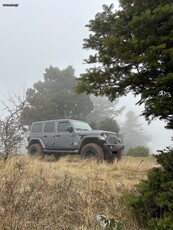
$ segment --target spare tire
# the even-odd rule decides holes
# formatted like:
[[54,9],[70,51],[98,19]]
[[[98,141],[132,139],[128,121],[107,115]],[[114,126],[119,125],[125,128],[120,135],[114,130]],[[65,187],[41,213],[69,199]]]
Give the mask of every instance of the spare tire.
[[87,144],[82,148],[81,153],[81,158],[84,159],[89,159],[87,158],[93,159],[97,161],[99,163],[103,162],[104,158],[104,154],[103,150],[98,144],[94,143],[90,143],[88,144]]
[[40,144],[36,143],[31,145],[30,146],[28,150],[28,154],[31,156],[42,158],[44,157],[44,153],[42,148]]

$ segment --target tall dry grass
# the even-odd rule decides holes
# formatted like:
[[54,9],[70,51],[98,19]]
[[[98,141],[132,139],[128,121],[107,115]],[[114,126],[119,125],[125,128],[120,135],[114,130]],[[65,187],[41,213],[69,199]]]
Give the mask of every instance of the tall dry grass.
[[58,161],[54,161],[48,158],[41,161],[26,156],[12,157],[6,162],[0,160],[0,230],[47,230],[100,230],[100,226],[96,218],[97,215],[104,215],[108,218],[114,218],[121,222],[122,229],[137,230],[143,229],[142,226],[139,226],[136,220],[132,218],[124,203],[124,195],[128,192],[135,192],[134,185],[146,177],[147,170],[155,165],[154,159],[142,158],[144,159],[134,158],[124,158],[121,162],[112,164],[97,164],[91,161],[81,161],[78,157],[70,156],[62,158]]

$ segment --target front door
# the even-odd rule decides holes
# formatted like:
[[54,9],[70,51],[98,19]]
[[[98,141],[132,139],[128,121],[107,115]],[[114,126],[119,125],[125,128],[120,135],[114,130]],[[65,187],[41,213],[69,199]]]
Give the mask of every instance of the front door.
[[69,126],[70,126],[70,123],[67,121],[60,121],[62,122],[58,122],[57,126],[57,130],[55,134],[55,145],[56,149],[59,149],[66,150],[75,148],[73,146],[73,142],[74,136],[73,132],[70,132],[65,129]]

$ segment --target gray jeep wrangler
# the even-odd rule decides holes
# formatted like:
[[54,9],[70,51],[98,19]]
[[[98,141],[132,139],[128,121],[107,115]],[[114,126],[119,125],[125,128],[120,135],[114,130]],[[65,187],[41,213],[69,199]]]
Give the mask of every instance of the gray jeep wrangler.
[[117,161],[121,159],[122,151],[124,147],[120,142],[115,132],[111,132],[99,130],[92,130],[88,123],[82,121],[67,119],[60,119],[58,120],[51,120],[34,122],[31,126],[30,131],[28,138],[28,144],[27,148],[28,150],[28,154],[32,156],[37,156],[44,157],[44,154],[53,154],[57,158],[63,154],[80,154],[82,158],[93,158],[100,162],[104,160],[108,162],[113,162],[117,157]]

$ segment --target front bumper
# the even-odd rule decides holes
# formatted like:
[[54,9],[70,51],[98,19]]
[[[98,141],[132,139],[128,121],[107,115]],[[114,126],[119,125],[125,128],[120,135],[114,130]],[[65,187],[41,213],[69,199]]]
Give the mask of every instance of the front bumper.
[[105,143],[104,146],[105,150],[112,151],[110,152],[115,152],[122,151],[124,149],[124,145],[122,144],[109,144]]

